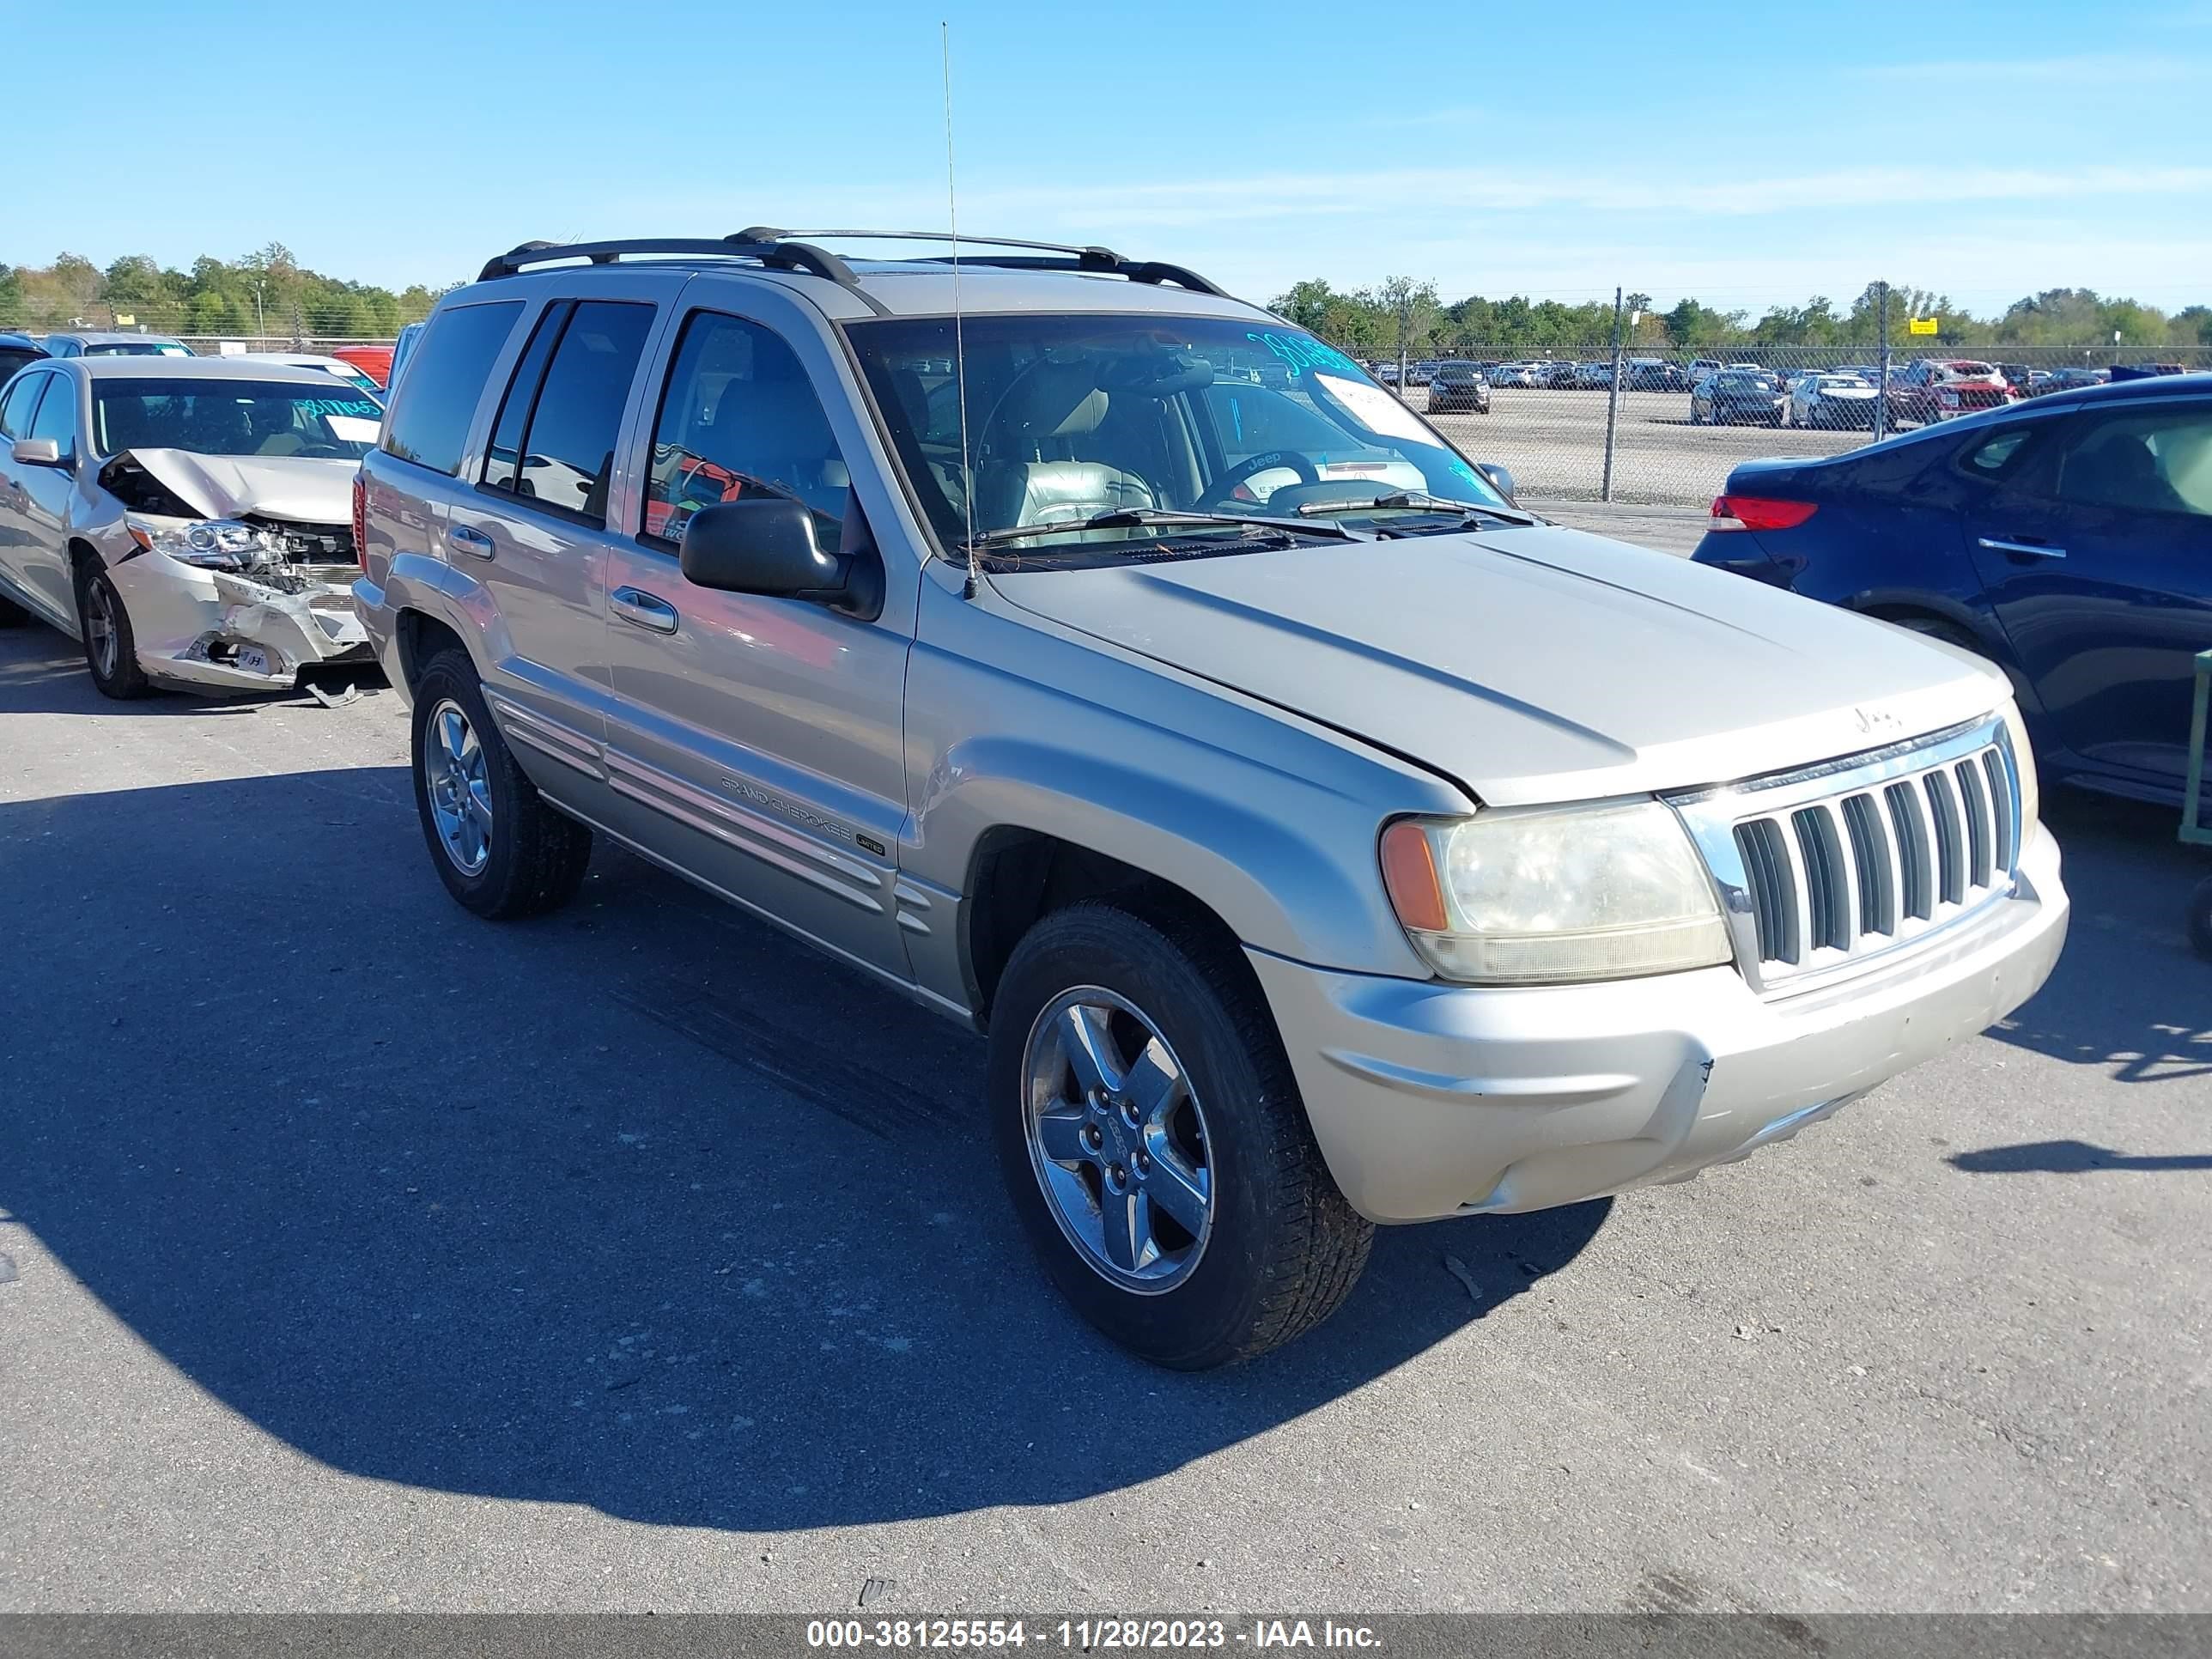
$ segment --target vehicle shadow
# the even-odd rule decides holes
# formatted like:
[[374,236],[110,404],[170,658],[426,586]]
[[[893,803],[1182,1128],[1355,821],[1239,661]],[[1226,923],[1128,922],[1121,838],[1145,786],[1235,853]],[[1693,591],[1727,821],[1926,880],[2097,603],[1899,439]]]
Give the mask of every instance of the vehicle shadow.
[[2157,1155],[2128,1155],[2075,1139],[2063,1139],[1956,1153],[1944,1160],[1956,1168],[1969,1173],[2041,1173],[2078,1174],[2106,1170],[2156,1171],[2212,1170],[2212,1154]]
[[2133,1083],[2167,1082],[2212,1076],[2212,966],[2193,953],[2185,933],[2184,909],[2188,895],[2212,861],[2175,841],[2176,811],[2062,789],[2045,793],[2045,816],[2064,854],[2063,878],[2072,905],[2068,942],[2055,970],[2039,994],[1990,1033],[2003,1042],[2072,1063],[2105,1066],[2115,1080]]
[[460,913],[428,867],[404,769],[367,767],[0,804],[0,1205],[160,1358],[259,1429],[345,1473],[445,1491],[576,1504],[647,1522],[776,1531],[1060,1502],[1142,1482],[1321,1407],[1486,1320],[1577,1258],[1609,1206],[1384,1232],[1361,1291],[1328,1327],[1237,1371],[1179,1376],[1133,1362],[1076,1321],[1035,1269],[1006,1205],[976,1104],[981,1048],[974,1038],[621,853],[602,848],[580,901],[543,921],[495,927]]

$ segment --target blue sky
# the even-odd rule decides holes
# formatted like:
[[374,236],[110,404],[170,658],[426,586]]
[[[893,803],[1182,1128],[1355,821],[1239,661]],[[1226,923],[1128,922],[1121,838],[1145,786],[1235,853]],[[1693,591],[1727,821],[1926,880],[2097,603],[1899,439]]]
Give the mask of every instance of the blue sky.
[[1822,292],[1845,301],[1873,276],[1939,289],[1980,312],[2039,287],[2082,284],[2169,307],[2212,299],[2212,0],[2129,4],[1650,3],[1504,7],[1449,3],[1050,3],[943,0],[927,5],[388,0],[362,7],[106,0],[93,33],[67,9],[10,0],[8,59],[45,66],[9,82],[16,161],[0,218],[0,260],[42,264],[64,248],[102,262],[142,252],[170,264],[283,240],[312,268],[393,286],[466,276],[487,254],[532,237],[723,234],[751,223],[942,226],[946,214],[939,20],[951,22],[962,228],[1085,242],[1182,262],[1260,299],[1309,274],[1356,286],[1398,272],[1435,280],[1444,295],[1609,295],[1612,285],[1752,308]]

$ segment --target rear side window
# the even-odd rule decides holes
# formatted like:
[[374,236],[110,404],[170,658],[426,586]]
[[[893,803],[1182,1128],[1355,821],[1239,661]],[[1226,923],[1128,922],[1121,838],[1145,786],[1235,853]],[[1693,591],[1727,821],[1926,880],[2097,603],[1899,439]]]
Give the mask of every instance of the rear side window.
[[2070,436],[2059,462],[2056,494],[2063,500],[2089,507],[2212,516],[2212,405],[2173,405],[2141,413],[2095,417]]
[[1959,459],[1959,466],[1971,476],[1994,480],[2008,473],[2022,453],[2037,428],[2025,424],[1996,430],[1972,446]]
[[524,307],[519,301],[453,307],[437,315],[424,331],[401,393],[386,422],[383,447],[397,458],[450,474],[458,473],[470,423],[492,367]]
[[492,488],[511,492],[516,489],[526,426],[548,362],[573,307],[568,301],[556,301],[544,311],[504,394],[488,448],[482,482]]
[[[494,454],[487,458],[486,483],[595,524],[603,524],[617,434],[635,372],[653,319],[655,307],[643,302],[586,301],[568,306],[564,318],[550,311],[541,323],[511,385],[495,432]],[[544,361],[533,399],[529,394],[533,358]],[[410,390],[430,362],[426,355],[410,368]],[[527,418],[514,421],[513,410],[527,400]]]

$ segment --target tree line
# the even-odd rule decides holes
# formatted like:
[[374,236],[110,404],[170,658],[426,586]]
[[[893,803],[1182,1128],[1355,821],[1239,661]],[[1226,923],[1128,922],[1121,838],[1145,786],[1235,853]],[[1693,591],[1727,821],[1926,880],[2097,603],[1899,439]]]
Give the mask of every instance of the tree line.
[[102,269],[81,255],[64,252],[44,267],[0,264],[0,329],[42,331],[74,326],[97,329],[123,327],[175,335],[390,338],[405,324],[422,319],[442,291],[416,285],[399,292],[306,270],[283,244],[274,243],[234,261],[201,256],[186,270],[164,268],[148,256],[125,256]]
[[[1301,281],[1272,302],[1272,309],[1353,356],[1480,350],[1517,354],[1610,342],[1615,322],[1612,301],[1469,297],[1446,304],[1432,283],[1396,276],[1373,288],[1342,291],[1320,278]],[[2110,346],[2178,347],[2212,347],[2212,307],[2195,304],[2172,315],[2131,300],[2103,296],[2088,289],[2052,289],[2017,300],[1995,318],[1973,317],[1939,293],[1895,284],[1888,293],[1888,334],[1898,347],[1925,343],[1908,331],[1911,318],[1935,318],[1945,348],[2020,346]],[[1773,306],[1755,319],[1745,310],[1723,310],[1687,296],[1663,312],[1644,293],[1624,295],[1621,325],[1630,348],[1693,352],[1729,347],[1861,345],[1880,343],[1882,283],[1871,282],[1846,308],[1819,295],[1802,306]]]

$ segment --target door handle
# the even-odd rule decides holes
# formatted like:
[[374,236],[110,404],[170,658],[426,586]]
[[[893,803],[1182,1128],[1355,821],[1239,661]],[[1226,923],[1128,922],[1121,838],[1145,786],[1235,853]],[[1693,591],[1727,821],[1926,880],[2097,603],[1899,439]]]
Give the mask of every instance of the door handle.
[[494,544],[490,538],[465,526],[450,524],[446,532],[447,543],[454,550],[483,560],[494,558]]
[[658,633],[672,634],[678,629],[679,617],[674,607],[658,597],[629,586],[614,589],[610,596],[611,606],[617,617],[635,625]]
[[1978,545],[1984,549],[2017,557],[2032,557],[2062,560],[2067,556],[2064,549],[2044,544],[1983,537],[1978,538]]

